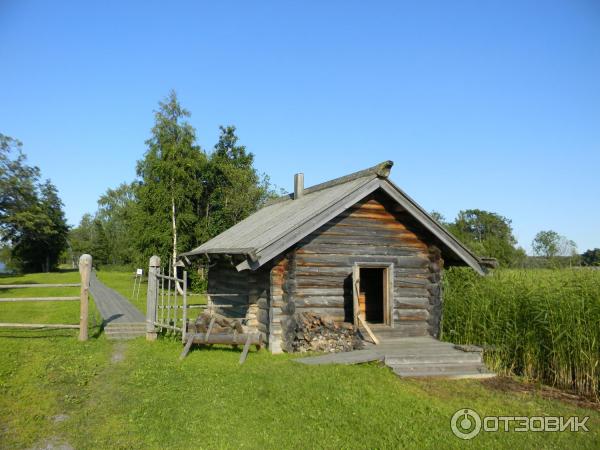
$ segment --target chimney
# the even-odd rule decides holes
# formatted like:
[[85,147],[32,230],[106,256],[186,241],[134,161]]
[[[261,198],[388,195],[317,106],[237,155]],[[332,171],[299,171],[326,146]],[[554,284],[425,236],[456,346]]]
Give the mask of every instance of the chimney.
[[302,197],[304,193],[304,174],[302,173],[298,173],[294,175],[294,200],[298,199]]

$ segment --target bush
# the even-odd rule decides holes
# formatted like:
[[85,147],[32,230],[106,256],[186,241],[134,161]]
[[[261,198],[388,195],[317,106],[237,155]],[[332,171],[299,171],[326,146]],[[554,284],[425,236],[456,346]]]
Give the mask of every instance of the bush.
[[442,328],[442,339],[461,344],[484,345],[486,361],[490,367],[498,373],[519,375],[600,398],[600,271],[580,269],[499,270],[485,277],[480,277],[470,270],[459,268],[452,268],[446,272],[444,279],[444,312]]

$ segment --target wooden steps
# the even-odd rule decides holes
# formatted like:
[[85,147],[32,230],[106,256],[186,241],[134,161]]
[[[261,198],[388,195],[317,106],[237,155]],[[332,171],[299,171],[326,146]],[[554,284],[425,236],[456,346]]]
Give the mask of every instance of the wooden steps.
[[464,351],[456,348],[453,343],[441,342],[429,336],[415,337],[385,337],[396,335],[392,333],[382,333],[385,329],[380,325],[375,325],[373,331],[381,341],[379,345],[367,344],[365,349],[351,352],[330,354],[321,356],[297,359],[296,361],[305,364],[315,365],[320,364],[353,364],[374,361],[381,361],[393,371],[397,376],[414,378],[431,377],[454,379],[469,378],[488,378],[496,375],[488,371],[483,362],[481,351]]
[[115,340],[124,340],[136,338],[145,335],[146,331],[146,324],[142,322],[130,323],[116,322],[114,323],[110,323],[105,326],[104,331],[108,339]]
[[460,355],[444,355],[438,356],[430,355],[432,356],[405,358],[385,358],[384,362],[397,375],[401,377],[432,377],[455,378],[486,378],[496,375],[488,371],[481,360],[481,356],[474,358],[473,357],[465,358]]
[[[484,378],[496,375],[488,371],[483,362],[481,351],[473,351],[467,352],[457,349],[453,344],[439,341],[429,337],[424,340],[411,340],[406,338],[406,325],[403,324],[394,328],[380,324],[374,324],[372,329],[379,339],[382,346],[388,349],[385,354],[384,361],[385,365],[391,368],[394,373],[401,377],[411,377],[418,378],[422,377],[463,378]],[[413,332],[423,332],[422,336],[427,336],[426,324],[415,324]]]
[[371,329],[377,336],[381,340],[385,340],[397,338],[415,337],[422,336],[429,336],[429,328],[427,323],[423,321],[416,321],[412,323],[408,322],[396,323],[394,328],[381,324],[368,324]]

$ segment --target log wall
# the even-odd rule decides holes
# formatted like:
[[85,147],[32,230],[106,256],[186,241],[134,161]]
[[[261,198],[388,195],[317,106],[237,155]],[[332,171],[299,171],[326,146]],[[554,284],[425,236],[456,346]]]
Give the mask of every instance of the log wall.
[[[227,317],[235,318],[246,317],[249,311],[249,304],[250,289],[249,280],[255,278],[255,274],[249,271],[238,272],[232,262],[226,258],[217,258],[211,265],[208,272],[208,294],[219,294],[211,297],[217,313],[221,314]],[[224,305],[221,309],[218,307]]]
[[338,321],[352,321],[352,267],[357,262],[394,263],[393,326],[397,336],[438,335],[441,306],[440,272],[443,265],[440,251],[427,240],[426,233],[412,225],[402,210],[396,210],[397,206],[381,194],[373,194],[311,234],[296,245],[292,253],[293,265],[289,266],[286,282],[287,289],[284,309],[289,315],[296,311],[310,311],[331,317]]

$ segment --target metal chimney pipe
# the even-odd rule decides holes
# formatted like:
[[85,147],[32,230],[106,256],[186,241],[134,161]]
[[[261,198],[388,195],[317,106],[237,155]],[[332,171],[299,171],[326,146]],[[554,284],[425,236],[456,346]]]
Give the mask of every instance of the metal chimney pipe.
[[294,175],[294,200],[301,198],[304,194],[304,174],[302,173],[298,173]]

